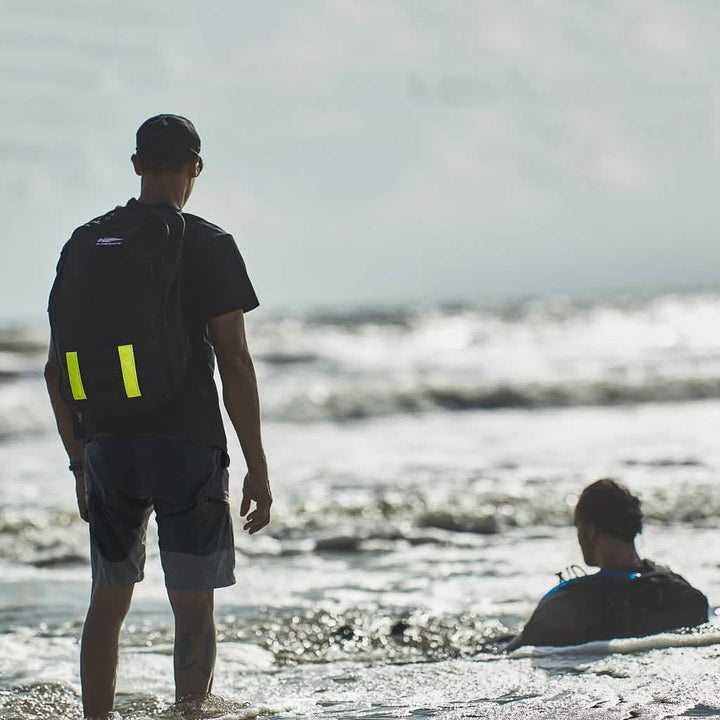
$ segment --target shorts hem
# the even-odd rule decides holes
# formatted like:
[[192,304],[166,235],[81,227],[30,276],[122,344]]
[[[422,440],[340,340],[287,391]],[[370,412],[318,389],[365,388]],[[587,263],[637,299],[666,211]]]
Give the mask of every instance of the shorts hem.
[[208,583],[198,583],[193,585],[189,583],[186,583],[181,586],[175,583],[165,583],[166,589],[170,591],[193,591],[214,590],[232,586],[236,584],[236,580],[233,576],[232,578],[219,580]]

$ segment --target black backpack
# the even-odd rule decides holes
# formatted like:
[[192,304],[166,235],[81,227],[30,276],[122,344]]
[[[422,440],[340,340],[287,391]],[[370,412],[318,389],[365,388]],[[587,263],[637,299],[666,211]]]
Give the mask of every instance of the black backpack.
[[169,208],[160,209],[132,201],[76,229],[62,251],[50,297],[48,310],[54,346],[60,371],[60,388],[63,398],[77,410],[88,411],[98,418],[126,414],[159,406],[177,392],[189,364],[190,344],[182,306],[181,285],[184,227],[183,215]]
[[692,586],[681,576],[660,565],[656,565],[648,572],[643,572],[640,577],[618,584],[616,594],[609,593],[603,625],[603,632],[608,637],[639,637],[704,624],[708,619],[708,601],[704,594]]

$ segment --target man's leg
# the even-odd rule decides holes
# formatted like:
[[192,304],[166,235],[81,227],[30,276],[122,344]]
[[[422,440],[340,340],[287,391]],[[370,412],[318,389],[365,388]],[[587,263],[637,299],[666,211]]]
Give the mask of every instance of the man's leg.
[[167,590],[175,619],[174,667],[177,701],[191,697],[203,697],[211,692],[216,654],[216,639],[214,619],[214,590]]
[[112,709],[114,698],[118,658],[118,645],[120,628],[130,606],[134,585],[119,587],[95,584],[83,631],[81,649],[81,676],[84,716],[93,720],[105,720]]

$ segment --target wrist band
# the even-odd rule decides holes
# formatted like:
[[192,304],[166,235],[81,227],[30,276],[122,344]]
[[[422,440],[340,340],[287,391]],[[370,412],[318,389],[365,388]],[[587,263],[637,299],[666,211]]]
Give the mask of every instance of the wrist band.
[[74,461],[71,461],[68,467],[69,470],[74,473],[77,472],[81,472],[83,469],[83,464],[82,460],[78,460]]

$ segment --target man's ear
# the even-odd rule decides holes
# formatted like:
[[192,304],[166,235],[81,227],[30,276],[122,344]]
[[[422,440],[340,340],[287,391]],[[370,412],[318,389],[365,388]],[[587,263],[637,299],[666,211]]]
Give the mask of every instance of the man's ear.
[[136,175],[141,176],[143,175],[139,160],[136,154],[131,155],[131,161],[133,165]]
[[187,177],[192,178],[197,178],[199,174],[198,170],[199,166],[199,157],[193,156],[187,161],[186,166],[186,171]]

